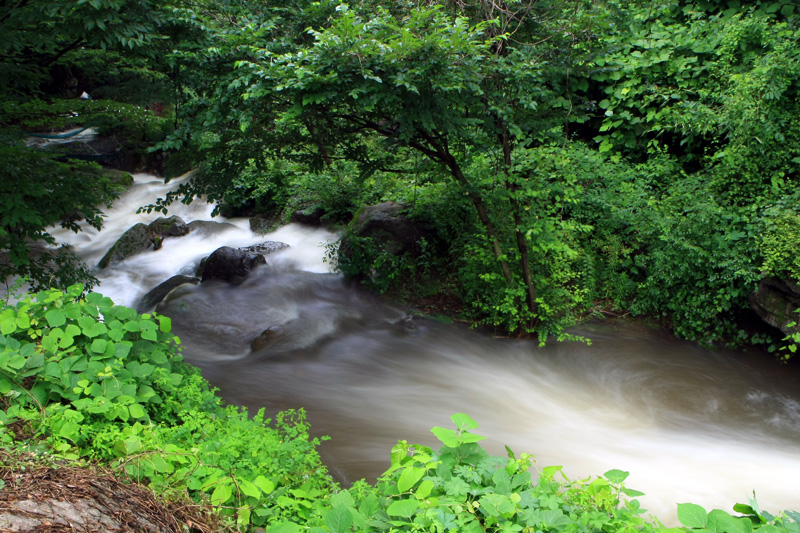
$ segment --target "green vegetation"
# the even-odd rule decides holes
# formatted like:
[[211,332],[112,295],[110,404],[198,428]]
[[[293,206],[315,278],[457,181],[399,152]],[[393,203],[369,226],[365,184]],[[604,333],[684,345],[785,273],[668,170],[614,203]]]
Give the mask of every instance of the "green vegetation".
[[310,499],[323,498],[334,486],[316,452],[317,439],[310,439],[303,411],[279,413],[273,421],[264,418],[263,410],[250,418],[246,410],[224,405],[195,368],[183,363],[168,317],[139,315],[132,309],[115,305],[108,299],[94,292],[79,300],[83,286],[71,286],[66,294],[52,289],[4,307],[0,315],[0,398],[0,440],[3,446],[26,446],[34,451],[51,450],[64,457],[104,463],[162,494],[186,495],[209,503],[242,527],[263,525],[280,519],[302,520],[309,509],[298,503],[300,496]]

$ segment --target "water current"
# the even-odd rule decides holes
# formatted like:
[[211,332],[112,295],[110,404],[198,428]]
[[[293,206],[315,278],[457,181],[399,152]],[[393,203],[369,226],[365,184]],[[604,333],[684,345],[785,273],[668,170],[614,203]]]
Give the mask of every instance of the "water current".
[[[96,273],[102,284],[98,290],[119,303],[135,307],[144,293],[176,273],[192,274],[201,259],[221,246],[246,246],[269,240],[286,242],[291,247],[267,256],[268,265],[259,268],[239,286],[215,282],[178,287],[157,310],[173,319],[174,330],[182,338],[185,357],[201,369],[229,403],[274,411],[306,407],[314,434],[332,436],[320,449],[332,473],[343,482],[376,477],[388,467],[389,448],[399,439],[436,446],[430,427],[450,425],[449,415],[465,411],[477,421],[490,453],[505,454],[503,446],[536,455],[538,466],[562,465],[572,478],[598,475],[613,468],[631,471],[627,486],[644,491],[643,506],[667,523],[674,520],[676,503],[689,501],[726,510],[756,493],[761,507],[771,511],[800,508],[800,374],[796,366],[779,365],[763,353],[705,349],[676,339],[664,331],[628,323],[603,322],[582,327],[578,332],[592,339],[592,345],[553,342],[542,348],[530,341],[491,338],[460,325],[445,325],[423,318],[410,318],[406,311],[359,290],[334,273],[325,258],[326,245],[338,236],[323,229],[289,225],[265,236],[254,235],[243,218],[220,221],[179,238],[166,238],[160,251],[149,250]],[[61,240],[70,243],[89,264],[94,266],[122,233],[137,222],[150,222],[159,214],[136,214],[136,208],[164,195],[169,186],[154,176],[139,174],[133,187],[112,207],[101,233],[90,228],[79,234],[55,231]],[[210,220],[211,206],[199,201],[169,209],[187,221]],[[269,329],[257,351],[251,350],[251,341]]]

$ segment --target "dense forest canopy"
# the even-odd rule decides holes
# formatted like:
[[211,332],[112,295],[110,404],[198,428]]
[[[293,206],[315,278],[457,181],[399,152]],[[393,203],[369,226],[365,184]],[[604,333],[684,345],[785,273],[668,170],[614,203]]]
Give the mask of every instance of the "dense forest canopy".
[[[448,0],[343,3],[326,1],[208,1],[23,0],[0,5],[1,160],[3,169],[0,244],[6,255],[0,272],[5,279],[20,273],[45,286],[91,281],[91,271],[70,258],[68,250],[34,247],[36,241],[54,242],[46,227],[60,222],[76,229],[78,218],[100,227],[102,207],[119,189],[92,164],[24,146],[25,133],[91,125],[125,145],[168,155],[165,171],[170,177],[194,167],[200,171],[176,196],[154,202],[150,209],[166,210],[171,201],[205,195],[224,213],[286,218],[298,209],[321,210],[329,223],[347,227],[347,252],[339,258],[341,270],[378,289],[418,299],[446,294],[460,300],[468,317],[506,332],[565,338],[565,328],[584,318],[607,313],[655,317],[686,338],[709,342],[769,342],[798,335],[791,309],[772,323],[784,331],[761,329],[749,316],[755,294],[775,285],[798,289],[800,230],[800,103],[800,11],[791,0],[741,2],[737,0],[655,1],[507,0],[503,2]],[[400,256],[349,224],[363,206],[395,200],[426,229],[416,246]]]

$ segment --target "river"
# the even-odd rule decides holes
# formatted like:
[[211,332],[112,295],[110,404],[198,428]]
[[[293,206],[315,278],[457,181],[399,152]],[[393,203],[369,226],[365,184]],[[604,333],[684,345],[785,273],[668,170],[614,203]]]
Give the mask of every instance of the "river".
[[[614,467],[632,472],[626,485],[646,492],[642,506],[666,522],[674,521],[676,503],[689,501],[727,511],[756,492],[761,507],[772,512],[800,508],[800,375],[796,366],[780,365],[763,353],[705,349],[677,339],[663,331],[629,323],[598,322],[576,331],[592,339],[592,345],[553,342],[541,349],[534,342],[491,338],[459,325],[446,325],[414,316],[343,281],[325,260],[326,245],[338,237],[323,229],[289,225],[267,236],[253,235],[246,220],[233,219],[216,231],[197,230],[182,238],[166,238],[160,251],[148,251],[96,273],[101,281],[100,292],[134,308],[145,292],[173,275],[193,272],[200,260],[222,245],[245,246],[269,240],[286,242],[290,247],[266,257],[269,265],[259,268],[238,287],[218,282],[178,288],[157,310],[171,317],[188,361],[195,363],[229,403],[268,410],[306,407],[314,434],[333,437],[320,450],[332,473],[343,482],[375,477],[388,467],[389,449],[399,439],[436,446],[430,427],[449,426],[452,413],[465,412],[477,421],[489,452],[505,455],[503,446],[536,455],[538,466],[561,465],[574,478],[600,474]],[[154,176],[139,174],[130,190],[113,205],[102,232],[90,228],[79,234],[55,230],[58,239],[70,243],[90,265],[95,265],[119,236],[135,223],[153,221],[159,214],[136,214],[136,208],[164,195],[168,186]],[[187,221],[210,220],[211,205],[198,202],[169,209]],[[252,353],[249,342],[271,327],[263,347]]]

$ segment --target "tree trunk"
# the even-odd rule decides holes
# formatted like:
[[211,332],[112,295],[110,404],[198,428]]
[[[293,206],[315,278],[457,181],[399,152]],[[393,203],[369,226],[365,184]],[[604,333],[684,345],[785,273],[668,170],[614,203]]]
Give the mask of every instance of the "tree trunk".
[[531,313],[535,313],[537,309],[536,300],[536,290],[533,283],[526,239],[522,232],[522,221],[521,208],[515,194],[519,187],[510,181],[511,153],[512,149],[508,130],[504,127],[501,137],[503,150],[504,164],[504,171],[506,175],[505,185],[509,195],[509,202],[511,206],[514,223],[515,238],[520,257],[520,263],[523,279],[526,285],[528,294],[528,305]]

